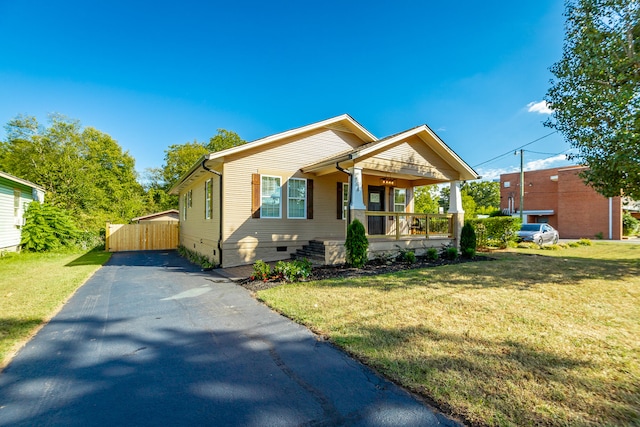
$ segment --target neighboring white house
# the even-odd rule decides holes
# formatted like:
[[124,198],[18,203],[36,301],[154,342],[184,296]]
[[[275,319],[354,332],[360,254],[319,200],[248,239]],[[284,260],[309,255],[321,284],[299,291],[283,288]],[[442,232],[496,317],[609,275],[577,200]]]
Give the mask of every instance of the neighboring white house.
[[29,203],[33,201],[43,202],[44,198],[45,190],[39,186],[26,180],[18,178],[7,173],[0,171],[0,251],[14,251],[19,248],[21,236],[21,228],[24,223],[24,214]]

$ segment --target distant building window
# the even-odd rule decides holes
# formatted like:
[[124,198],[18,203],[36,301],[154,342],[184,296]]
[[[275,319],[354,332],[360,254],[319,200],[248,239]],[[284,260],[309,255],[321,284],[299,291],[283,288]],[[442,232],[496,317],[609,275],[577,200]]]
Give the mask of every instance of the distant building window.
[[508,188],[510,187],[510,183],[509,181],[505,181],[504,184],[504,188]]
[[290,178],[287,185],[288,200],[287,201],[287,210],[288,218],[299,219],[306,219],[306,179]]
[[211,219],[212,217],[213,205],[212,201],[213,183],[213,179],[210,179],[205,182],[205,219]]
[[261,199],[260,214],[261,218],[281,218],[281,178],[279,177],[262,175],[261,178]]
[[397,212],[404,212],[406,209],[406,189],[400,189],[396,188],[395,190],[394,188],[394,211]]

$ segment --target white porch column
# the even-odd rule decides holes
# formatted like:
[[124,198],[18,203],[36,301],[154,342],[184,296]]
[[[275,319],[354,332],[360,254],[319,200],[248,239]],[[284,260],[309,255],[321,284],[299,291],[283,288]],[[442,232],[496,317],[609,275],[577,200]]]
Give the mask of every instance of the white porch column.
[[363,184],[362,169],[354,167],[350,171],[351,173],[349,191],[351,192],[350,197],[350,203],[349,207],[351,215],[351,221],[357,219],[367,228],[365,214],[366,206],[364,202],[364,195]]
[[454,223],[454,228],[455,246],[459,249],[460,245],[461,231],[464,224],[464,211],[462,205],[462,199],[460,187],[462,182],[453,180],[450,184],[450,196],[448,213],[453,215]]

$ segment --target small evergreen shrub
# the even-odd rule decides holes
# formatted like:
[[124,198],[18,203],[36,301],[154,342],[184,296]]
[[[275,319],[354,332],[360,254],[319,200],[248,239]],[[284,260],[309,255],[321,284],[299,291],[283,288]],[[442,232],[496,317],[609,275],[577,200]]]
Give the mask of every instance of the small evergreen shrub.
[[455,260],[458,256],[458,249],[454,247],[449,247],[445,249],[444,255],[446,259],[451,260]]
[[504,248],[508,247],[509,241],[516,241],[517,233],[520,229],[521,223],[520,219],[516,217],[506,216],[499,216],[495,217],[469,220],[473,226],[476,236],[477,248],[495,247]]
[[437,249],[435,248],[429,248],[426,252],[425,257],[426,255],[427,260],[432,261],[437,261],[439,257],[439,254]]
[[271,276],[271,268],[268,264],[261,260],[257,260],[253,266],[253,275],[250,277],[254,280],[260,280],[267,281]]
[[24,215],[25,223],[21,231],[21,245],[24,250],[35,252],[41,252],[55,250],[65,247],[72,247],[76,244],[79,234],[67,212],[55,206],[45,203],[31,202]]
[[553,244],[549,245],[541,246],[541,249],[546,250],[550,250],[554,251],[563,249],[560,245],[556,244]]
[[460,247],[462,255],[468,258],[474,258],[476,251],[476,236],[474,228],[470,221],[466,221],[461,231]]
[[576,248],[582,246],[577,242],[571,242],[567,244],[569,245],[568,246],[572,248]]
[[577,243],[582,246],[592,246],[593,244],[593,243],[590,239],[582,238],[578,240]]
[[346,251],[346,260],[348,264],[354,267],[359,268],[365,265],[368,259],[367,257],[368,243],[364,226],[359,220],[354,219],[347,229],[347,234],[345,243]]

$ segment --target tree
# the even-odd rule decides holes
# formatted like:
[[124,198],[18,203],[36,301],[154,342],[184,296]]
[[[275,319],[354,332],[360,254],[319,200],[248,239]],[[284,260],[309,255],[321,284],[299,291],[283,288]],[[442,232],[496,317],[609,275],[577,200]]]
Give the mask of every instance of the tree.
[[439,198],[437,186],[434,185],[430,186],[424,186],[416,187],[414,191],[414,209],[416,213],[438,214],[439,210]]
[[552,117],[544,124],[561,132],[569,143],[579,151],[573,158],[590,167],[581,174],[586,183],[606,197],[621,195],[620,191],[631,198],[640,199],[640,15],[640,3],[636,0],[568,0],[566,4],[566,24],[563,57],[550,69],[555,77],[545,98],[548,105],[554,112]]
[[57,208],[64,209],[73,219],[77,227],[95,232],[102,228],[107,220],[115,222],[127,221],[141,213],[143,190],[137,180],[134,159],[126,152],[109,135],[90,127],[83,129],[79,121],[69,119],[59,115],[52,115],[48,127],[41,126],[35,117],[19,116],[9,122],[6,126],[7,139],[0,144],[0,169],[33,182],[45,188],[47,201]]
[[228,131],[224,129],[218,129],[217,134],[210,138],[209,143],[206,147],[211,152],[215,152],[241,145],[247,143],[239,135],[232,131]]
[[477,211],[488,212],[492,212],[499,209],[500,205],[500,182],[482,181],[466,182],[462,186],[462,191],[472,197],[476,205]]

